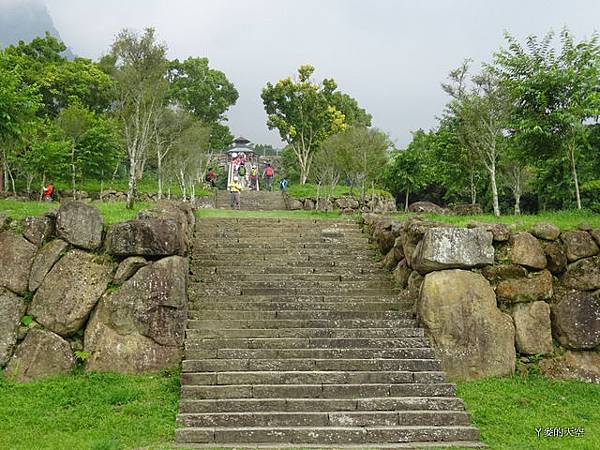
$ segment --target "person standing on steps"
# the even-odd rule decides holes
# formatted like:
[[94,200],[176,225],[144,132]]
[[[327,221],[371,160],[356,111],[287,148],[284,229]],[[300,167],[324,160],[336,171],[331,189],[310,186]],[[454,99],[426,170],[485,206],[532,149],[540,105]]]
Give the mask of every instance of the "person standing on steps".
[[250,170],[250,176],[249,174],[250,184],[250,189],[253,190],[257,190],[258,175],[258,171],[257,166],[253,165]]
[[238,176],[234,176],[232,183],[229,184],[229,188],[231,201],[231,207],[238,210],[240,209],[240,193],[242,189],[241,185],[239,184],[239,180]]
[[280,191],[284,192],[285,191],[286,191],[289,184],[289,183],[286,177],[283,177],[280,181],[279,183]]
[[216,172],[214,171],[212,167],[208,169],[208,172],[206,176],[206,180],[214,189],[215,185],[215,180],[217,176]]
[[263,174],[263,177],[265,181],[266,188],[268,191],[272,191],[272,186],[273,178],[274,174],[273,169],[270,163],[267,163]]
[[246,187],[246,168],[245,164],[241,164],[238,169],[237,173],[239,177],[240,181],[240,185],[244,188]]

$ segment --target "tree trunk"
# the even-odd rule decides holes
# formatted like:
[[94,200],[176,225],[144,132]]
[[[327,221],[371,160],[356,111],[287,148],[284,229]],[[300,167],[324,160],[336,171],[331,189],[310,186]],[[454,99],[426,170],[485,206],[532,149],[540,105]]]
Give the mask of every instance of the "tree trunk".
[[520,215],[521,213],[520,206],[520,202],[521,194],[519,193],[515,193],[514,196],[515,201],[514,208],[514,214],[516,215]]
[[490,173],[491,185],[493,201],[493,209],[495,217],[499,217],[500,215],[498,196],[497,184],[496,179],[496,168],[495,163],[496,162],[492,161],[489,169]]
[[71,165],[72,189],[73,199],[77,199],[76,193],[76,189],[75,170],[76,172],[75,163],[75,142],[72,142],[71,159]]
[[476,204],[476,197],[477,195],[475,182],[474,177],[475,179],[474,171],[470,171],[470,188],[471,204],[474,205]]
[[574,142],[568,143],[569,156],[571,164],[572,175],[574,180],[576,197],[577,209],[582,209],[578,179],[576,167],[575,154],[575,146]]
[[409,204],[409,190],[407,189],[405,196],[405,213],[408,212]]
[[162,173],[162,159],[159,151],[157,157],[158,187],[158,191],[157,195],[159,200],[162,199],[162,186],[163,182]]
[[127,203],[126,205],[127,209],[133,209],[134,203],[134,198],[136,186],[136,171],[135,169],[136,165],[136,161],[130,161],[130,165],[128,185],[127,196]]
[[4,179],[5,181],[4,174],[5,170],[4,169],[4,158],[2,158],[2,163],[0,169],[0,192],[3,192],[4,190]]

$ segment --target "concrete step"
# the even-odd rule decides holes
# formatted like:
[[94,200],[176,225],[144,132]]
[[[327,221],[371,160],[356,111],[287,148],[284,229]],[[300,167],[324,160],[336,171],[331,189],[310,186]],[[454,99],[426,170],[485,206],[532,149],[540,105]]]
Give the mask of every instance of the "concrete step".
[[249,311],[227,310],[206,310],[188,309],[188,319],[195,320],[272,320],[346,320],[351,319],[374,320],[390,320],[413,319],[412,313],[396,311],[359,311],[337,310],[271,310]]
[[369,348],[382,349],[389,348],[393,349],[404,348],[429,348],[428,338],[422,337],[398,338],[305,338],[196,338],[193,336],[187,336],[186,343],[186,348],[191,349],[298,349],[319,348],[323,349],[330,348]]
[[183,414],[178,415],[177,423],[189,427],[222,427],[226,426],[241,427],[287,427],[300,426],[329,427],[352,426],[356,427],[379,426],[450,426],[454,425],[469,426],[469,415],[463,411],[382,411],[354,412],[252,412]]
[[208,372],[186,373],[182,374],[182,385],[225,385],[248,384],[252,385],[263,384],[358,384],[363,383],[367,384],[382,383],[392,384],[405,383],[447,383],[446,373],[440,371],[422,372],[396,371],[383,372],[375,371],[283,371],[279,372],[265,371],[250,371],[248,372]]
[[464,410],[464,404],[462,400],[455,397],[445,397],[441,396],[431,397],[383,397],[348,399],[247,399],[204,399],[200,400],[182,399],[180,403],[180,413],[208,413],[245,411],[252,412],[272,411],[276,412],[335,411],[423,411]]
[[219,240],[199,238],[194,240],[193,248],[205,251],[209,251],[216,248],[255,248],[264,252],[271,248],[281,249],[286,248],[321,248],[325,245],[335,247],[335,243],[340,247],[347,247],[352,250],[369,249],[368,241],[366,237],[358,237],[340,239],[336,241],[332,238],[320,237],[316,237],[311,239],[300,237],[287,237],[283,239],[258,240],[250,235],[243,238],[235,239],[225,239]]
[[308,275],[318,273],[333,275],[345,276],[362,275],[362,274],[379,276],[383,275],[380,268],[374,266],[348,267],[335,266],[297,267],[286,265],[277,265],[270,264],[258,266],[252,265],[245,267],[210,266],[210,267],[198,265],[192,260],[191,267],[191,274],[219,274],[225,277],[233,277],[246,275],[267,274],[274,274],[291,275],[297,273],[301,275]]
[[227,296],[272,296],[293,295],[304,296],[313,295],[318,296],[343,294],[349,296],[378,297],[383,296],[400,295],[400,291],[393,288],[363,288],[341,287],[336,289],[334,285],[329,287],[319,286],[312,288],[242,288],[235,286],[217,286],[205,283],[190,284],[190,296]]
[[388,348],[384,349],[370,348],[328,348],[290,349],[211,349],[199,348],[191,343],[187,343],[185,351],[185,359],[192,359],[296,359],[325,359],[329,358],[342,359],[431,359],[436,358],[432,348]]
[[424,337],[424,329],[414,327],[392,328],[377,328],[373,327],[369,328],[308,328],[310,327],[277,329],[271,328],[254,329],[244,328],[220,328],[208,329],[200,327],[194,329],[190,327],[190,321],[186,330],[186,335],[188,339],[209,338],[389,338]]
[[442,441],[475,441],[479,439],[479,430],[473,427],[463,426],[449,426],[445,427],[425,426],[408,426],[386,427],[381,426],[363,427],[249,427],[237,428],[231,427],[181,428],[176,431],[176,439],[178,443],[187,443],[192,442],[226,444],[231,443],[273,444],[277,443],[288,444],[294,444],[301,448],[306,444],[357,444],[415,442]]
[[[271,398],[347,398],[399,396],[398,392],[402,392],[402,388],[415,386],[409,383],[391,384],[351,384],[346,383],[342,384],[270,384],[205,385],[182,385],[181,390],[181,396],[186,399],[231,398],[258,398],[262,399]],[[452,386],[441,384],[427,384],[422,386],[426,386],[432,391],[443,386]],[[423,395],[430,396],[426,389]]]
[[[224,281],[221,279],[213,282],[189,283],[193,287],[200,287],[209,286],[213,288],[228,288],[233,282],[236,288],[243,290],[252,289],[322,289],[329,290],[336,288],[342,291],[367,289],[368,290],[383,290],[387,292],[391,290],[389,287],[382,287],[382,280],[354,280],[350,281],[314,280],[292,280],[288,279],[278,280],[257,281],[249,280],[230,280]],[[394,292],[400,292],[395,289]]]
[[281,319],[263,320],[215,320],[206,319],[202,320],[188,320],[187,329],[225,329],[229,328],[242,329],[263,329],[304,328],[412,328],[416,327],[416,321],[411,319],[386,320],[368,319],[350,319],[330,320],[326,319],[306,320]]
[[[313,272],[293,274],[294,273],[284,274],[278,274],[254,273],[240,272],[235,278],[236,282],[263,283],[302,282],[352,282],[389,283],[390,277],[386,274],[379,274],[375,273],[365,274],[355,273],[351,274],[329,273],[317,273]],[[194,274],[191,277],[193,282],[222,282],[223,278],[223,273],[218,273],[214,272]]]
[[[407,304],[411,302],[399,300],[396,295],[383,295],[366,298],[363,296],[353,296],[334,294],[321,294],[319,295],[283,295],[279,296],[263,295],[245,295],[242,297],[238,295],[232,296],[225,295],[213,296],[193,296],[191,300],[197,301],[232,302],[263,302],[292,304],[321,303],[331,303],[342,304],[376,302],[385,302],[403,304]],[[191,285],[196,285],[192,282]]]
[[302,311],[313,310],[336,311],[342,310],[359,311],[412,311],[413,303],[387,302],[372,301],[352,302],[345,303],[341,302],[325,302],[321,301],[311,302],[294,302],[260,301],[248,302],[237,299],[228,298],[221,302],[216,301],[194,300],[189,300],[188,307],[188,311],[197,310],[206,312],[211,311],[268,311],[272,310],[283,311]]
[[[239,371],[308,371],[312,370],[329,371],[415,371],[424,372],[441,370],[440,360],[434,359],[312,359],[290,359],[214,359],[184,360],[182,364],[182,372],[216,372]],[[429,395],[421,392],[404,393],[403,395]],[[445,392],[436,395],[454,395],[453,393]]]

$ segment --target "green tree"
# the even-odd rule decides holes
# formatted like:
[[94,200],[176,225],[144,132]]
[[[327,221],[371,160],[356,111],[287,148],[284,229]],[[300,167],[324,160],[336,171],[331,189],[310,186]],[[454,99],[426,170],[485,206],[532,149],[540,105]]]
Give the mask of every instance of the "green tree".
[[577,208],[581,208],[577,162],[579,154],[583,149],[576,144],[581,141],[588,129],[585,125],[591,121],[596,123],[600,112],[600,91],[597,86],[600,75],[600,47],[598,43],[598,34],[593,34],[591,38],[576,43],[573,37],[566,28],[560,34],[560,46],[556,50],[552,31],[545,35],[541,40],[534,36],[528,37],[524,47],[513,36],[505,35],[509,47],[495,54],[493,69],[506,87],[512,98],[513,107],[510,126],[511,132],[524,148],[543,158],[548,158],[561,152],[567,155],[569,161]]
[[324,141],[318,154],[324,153],[326,157],[319,158],[319,164],[330,165],[337,168],[337,172],[353,186],[359,186],[361,198],[364,201],[366,182],[375,181],[381,174],[381,170],[387,162],[388,152],[392,145],[387,135],[379,130],[367,128],[363,126],[352,126],[339,133],[331,136]]
[[123,134],[128,156],[129,168],[127,199],[127,207],[132,209],[137,180],[142,177],[147,152],[154,134],[156,117],[161,112],[167,92],[166,74],[167,74],[166,46],[156,41],[154,29],[148,27],[142,35],[129,30],[123,30],[117,36],[112,46],[112,57],[115,63],[114,74],[118,96],[118,115],[123,128]]
[[24,84],[21,68],[12,64],[5,51],[0,51],[0,161],[1,165],[0,176],[0,192],[5,188],[5,175],[8,171],[9,145],[20,138],[31,123],[40,106],[40,97],[35,86]]
[[282,140],[290,145],[296,156],[300,171],[300,183],[305,184],[309,175],[313,158],[321,143],[328,137],[354,124],[352,120],[365,121],[366,113],[358,108],[358,104],[346,95],[336,92],[337,85],[333,79],[326,79],[321,83],[315,83],[310,79],[315,70],[313,66],[303,65],[298,70],[298,80],[294,81],[291,77],[280,80],[274,85],[269,82],[263,90],[261,96],[268,117],[267,122],[269,129],[277,129]]
[[210,68],[208,58],[190,57],[183,61],[176,60],[169,62],[169,76],[170,84],[169,95],[172,101],[185,110],[189,112],[206,124],[210,124],[213,128],[210,137],[210,144],[212,148],[219,150],[224,149],[231,144],[233,138],[228,128],[223,122],[227,120],[225,113],[237,100],[239,95],[233,84],[229,81],[224,73],[218,70]]

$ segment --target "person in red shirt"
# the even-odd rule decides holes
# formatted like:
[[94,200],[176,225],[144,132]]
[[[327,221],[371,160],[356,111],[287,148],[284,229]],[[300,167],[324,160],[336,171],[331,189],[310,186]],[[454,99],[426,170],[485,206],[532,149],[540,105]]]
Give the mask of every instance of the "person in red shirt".
[[206,181],[209,182],[212,187],[215,187],[215,180],[217,176],[216,172],[211,168],[209,168],[209,170],[206,176]]
[[54,188],[51,182],[45,187],[43,188],[43,192],[42,196],[44,201],[53,201],[53,198]]

